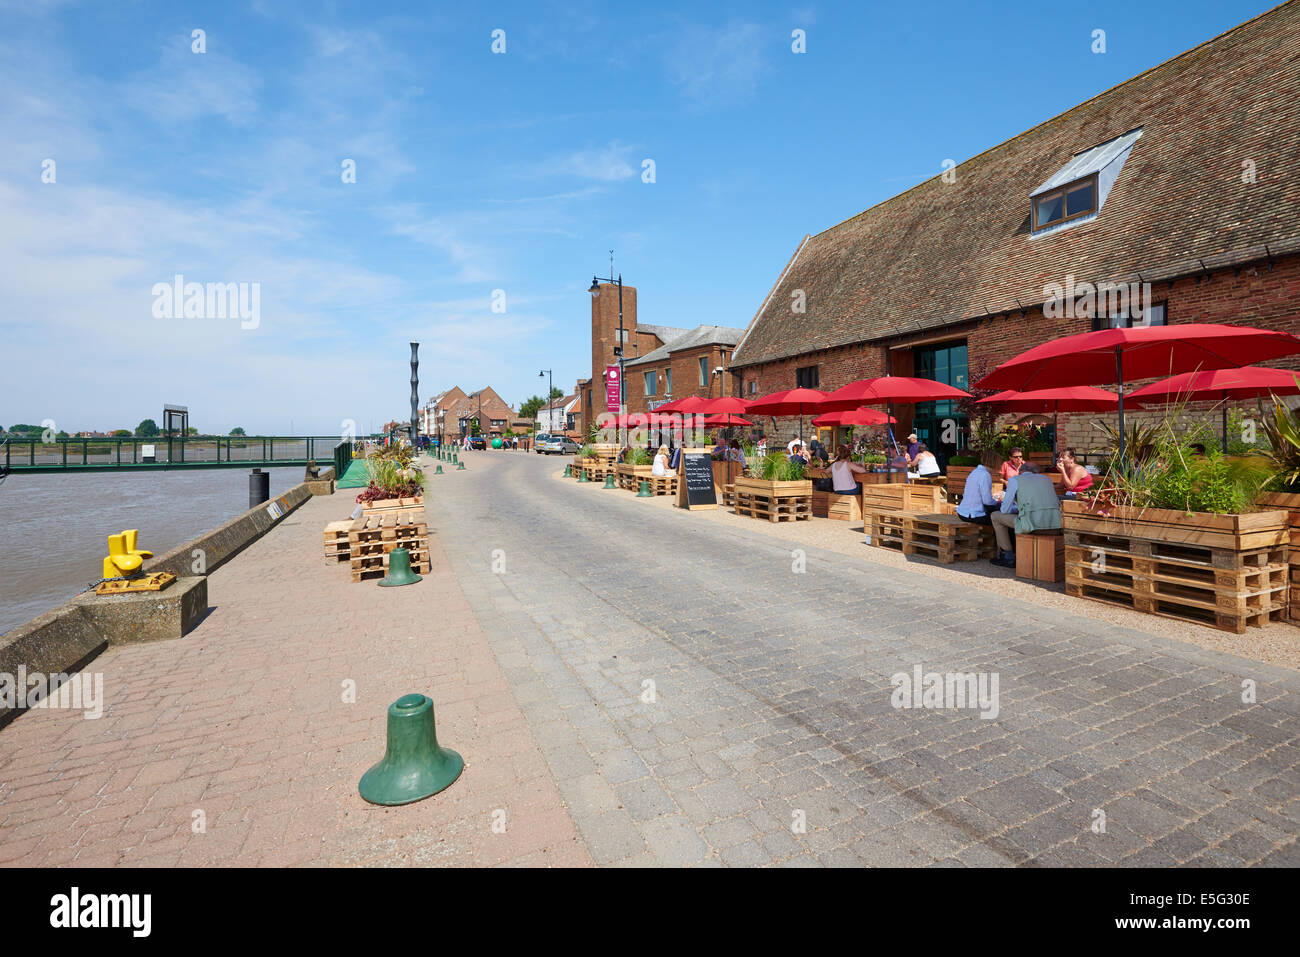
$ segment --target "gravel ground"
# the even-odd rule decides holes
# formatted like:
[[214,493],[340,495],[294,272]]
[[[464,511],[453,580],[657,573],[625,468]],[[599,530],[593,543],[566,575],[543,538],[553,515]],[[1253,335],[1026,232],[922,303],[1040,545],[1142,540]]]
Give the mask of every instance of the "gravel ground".
[[[1083,619],[1092,619],[1300,671],[1300,627],[1286,623],[1274,623],[1237,635],[1194,623],[1139,612],[1105,603],[1066,596],[1063,584],[1027,581],[1016,578],[1013,571],[991,565],[988,561],[943,565],[921,558],[904,556],[901,552],[865,545],[863,524],[814,518],[805,521],[773,523],[738,515],[720,506],[717,510],[686,511],[675,508],[675,497],[657,496],[642,502],[647,507],[664,509],[681,520],[741,523],[747,528],[758,529],[795,544],[838,552],[862,561],[900,567],[946,582],[1011,596],[1049,608],[1062,610]],[[560,470],[553,474],[557,481],[575,482]]]

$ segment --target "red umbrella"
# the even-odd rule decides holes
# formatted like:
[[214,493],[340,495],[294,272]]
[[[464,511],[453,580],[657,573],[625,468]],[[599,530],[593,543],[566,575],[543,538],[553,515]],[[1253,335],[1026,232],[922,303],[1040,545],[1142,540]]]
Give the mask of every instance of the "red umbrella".
[[1171,326],[1149,326],[1109,329],[1069,336],[1039,345],[1002,364],[977,384],[978,388],[1026,389],[1049,384],[1057,386],[1117,383],[1121,460],[1125,459],[1123,383],[1128,379],[1145,379],[1191,371],[1234,368],[1300,352],[1300,339],[1288,333],[1222,324],[1194,323]]
[[703,425],[710,428],[714,427],[753,426],[754,423],[739,416],[717,414],[708,416],[704,420]]
[[819,408],[825,400],[827,394],[820,390],[805,388],[797,388],[773,393],[749,402],[747,412],[751,414],[774,416],[783,416],[798,415],[800,420],[799,435],[802,441],[802,428],[803,416],[806,409]]
[[830,393],[823,404],[823,409],[830,411],[854,409],[862,405],[885,403],[906,403],[973,398],[970,394],[960,389],[930,379],[898,376],[886,376],[872,379],[859,380]]
[[1271,368],[1245,367],[1242,368],[1198,371],[1170,377],[1134,391],[1127,398],[1138,406],[1153,405],[1200,399],[1219,399],[1221,403],[1223,451],[1227,452],[1227,399],[1260,398],[1266,395],[1300,395],[1300,380],[1295,372]]
[[1118,406],[1119,397],[1115,393],[1088,386],[1070,387],[1038,390],[1027,392],[1007,390],[977,401],[977,404],[999,404],[1009,411],[1036,412],[1051,412],[1053,416],[1053,454],[1056,450],[1057,417],[1060,411],[1112,411]]
[[895,419],[884,412],[867,408],[859,408],[822,414],[812,420],[812,424],[819,427],[869,426],[896,423]]

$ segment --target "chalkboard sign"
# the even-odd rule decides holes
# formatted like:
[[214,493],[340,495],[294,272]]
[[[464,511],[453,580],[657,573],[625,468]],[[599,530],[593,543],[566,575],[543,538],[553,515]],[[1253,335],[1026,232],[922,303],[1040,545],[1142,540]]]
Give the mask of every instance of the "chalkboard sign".
[[686,495],[685,508],[700,507],[717,508],[717,500],[713,477],[711,454],[704,452],[696,453],[688,452],[683,454],[683,469]]

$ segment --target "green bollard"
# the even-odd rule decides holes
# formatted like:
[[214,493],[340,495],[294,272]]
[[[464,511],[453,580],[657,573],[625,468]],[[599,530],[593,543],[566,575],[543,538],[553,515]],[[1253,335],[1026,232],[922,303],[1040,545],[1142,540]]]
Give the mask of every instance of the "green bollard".
[[421,694],[407,694],[388,707],[386,748],[384,757],[363,775],[359,783],[359,794],[369,803],[388,806],[407,804],[439,793],[457,780],[464,768],[464,761],[457,752],[440,747],[437,741],[433,704],[430,698]]
[[642,479],[640,482],[637,497],[653,497],[649,487],[649,484],[647,480]]
[[458,462],[456,471],[461,471],[466,470],[465,462]]
[[607,473],[605,479],[604,489],[612,489],[616,488],[614,477],[612,473]]
[[435,475],[440,475],[444,474],[441,462],[436,467]]
[[566,477],[571,477],[572,475],[571,471],[572,467],[571,465],[566,465],[564,475]]
[[585,483],[590,481],[587,473],[584,469],[579,472],[578,481],[580,483]]
[[410,562],[410,553],[406,548],[394,548],[389,555],[389,570],[383,579],[377,584],[384,587],[391,587],[414,584],[422,581],[422,577],[412,570]]

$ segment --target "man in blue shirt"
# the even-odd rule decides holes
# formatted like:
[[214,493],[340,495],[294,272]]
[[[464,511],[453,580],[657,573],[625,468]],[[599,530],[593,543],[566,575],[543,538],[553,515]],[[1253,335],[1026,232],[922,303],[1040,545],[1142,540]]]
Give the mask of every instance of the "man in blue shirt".
[[992,475],[984,465],[980,464],[974,468],[967,478],[960,503],[957,507],[957,515],[967,522],[985,525],[991,525],[990,514],[998,510],[999,504],[992,494]]
[[1007,481],[999,508],[990,517],[997,543],[998,555],[991,559],[991,563],[1000,566],[1014,568],[1016,564],[1013,538],[1017,511],[1016,496],[1021,474],[1029,474],[1037,469],[1030,463],[1024,463],[1019,474],[1010,476]]

